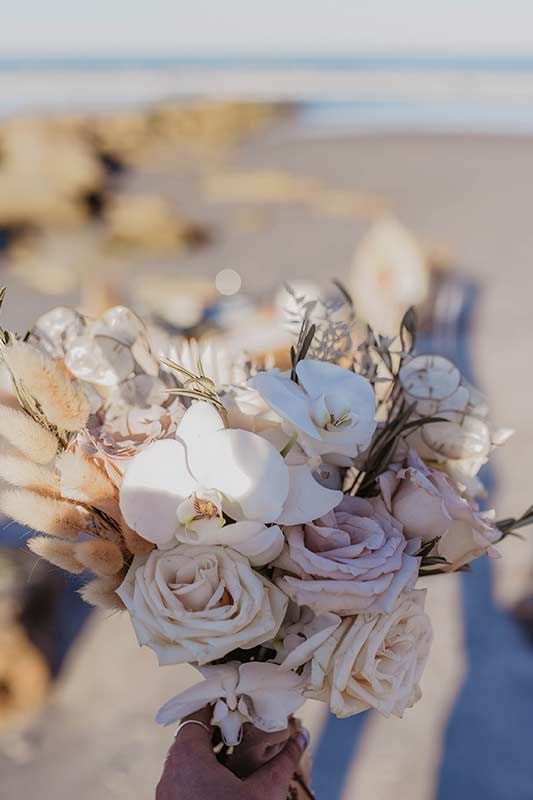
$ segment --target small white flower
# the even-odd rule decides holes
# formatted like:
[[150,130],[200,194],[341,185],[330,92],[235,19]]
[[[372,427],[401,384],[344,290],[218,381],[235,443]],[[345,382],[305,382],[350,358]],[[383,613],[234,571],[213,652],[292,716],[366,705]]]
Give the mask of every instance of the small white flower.
[[242,736],[242,724],[249,723],[267,733],[283,730],[287,727],[289,717],[303,705],[305,699],[300,692],[301,680],[296,673],[282,670],[276,664],[255,662],[244,663],[230,662],[224,665],[201,668],[204,681],[189,688],[166,703],[159,711],[156,719],[159,724],[169,725],[207,705],[213,706],[212,724],[220,727],[225,745],[232,746],[239,744]]
[[309,458],[334,464],[348,466],[352,460],[367,448],[375,430],[375,397],[371,385],[365,378],[335,364],[311,359],[304,359],[296,365],[298,384],[291,380],[290,372],[282,372],[276,369],[259,373],[250,380],[249,384],[283,420],[283,427],[288,433],[297,432],[298,442]]

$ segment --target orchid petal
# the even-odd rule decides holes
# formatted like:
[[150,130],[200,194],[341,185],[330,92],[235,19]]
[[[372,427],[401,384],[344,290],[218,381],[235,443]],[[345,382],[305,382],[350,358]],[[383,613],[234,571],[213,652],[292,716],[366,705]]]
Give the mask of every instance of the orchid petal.
[[309,436],[315,439],[320,439],[320,435],[310,416],[310,409],[308,400],[300,387],[289,378],[288,374],[273,370],[267,372],[260,372],[249,381],[249,385],[256,389],[271,408],[299,429],[303,431]]
[[371,384],[366,378],[340,366],[329,362],[313,359],[303,359],[296,365],[296,372],[299,380],[306,391],[312,398],[317,398],[325,392],[329,395],[335,395],[339,392],[345,393],[349,396],[361,395],[364,402],[374,402],[374,394]]
[[311,471],[307,465],[288,466],[289,476],[289,490],[288,497],[281,512],[276,520],[279,524],[292,525],[304,523],[323,516],[339,504],[343,497],[343,492],[325,488],[315,480]]
[[177,509],[179,504],[194,491],[196,483],[187,467],[183,445],[175,440],[168,439],[155,442],[139,453],[131,462],[126,471],[120,490],[120,507],[127,525],[148,541],[163,545],[174,535],[177,525]]
[[161,725],[166,726],[173,724],[177,722],[184,717],[197,711],[218,699],[223,691],[220,680],[215,677],[210,679],[204,680],[196,684],[177,695],[162,706],[157,713],[156,718],[156,722]]
[[203,486],[215,488],[223,495],[223,510],[236,520],[247,519],[268,523],[275,521],[282,509],[288,493],[288,468],[280,454],[269,442],[257,435],[246,431],[225,429],[214,432],[208,440],[203,439],[202,463],[197,465],[195,460],[196,476]]
[[[224,429],[224,423],[218,411],[209,403],[202,401],[195,401],[188,409],[181,420],[175,437],[185,445],[187,453],[187,460],[190,471],[197,477],[202,471],[206,456],[204,442],[209,440],[217,431]],[[207,483],[208,488],[211,488]]]

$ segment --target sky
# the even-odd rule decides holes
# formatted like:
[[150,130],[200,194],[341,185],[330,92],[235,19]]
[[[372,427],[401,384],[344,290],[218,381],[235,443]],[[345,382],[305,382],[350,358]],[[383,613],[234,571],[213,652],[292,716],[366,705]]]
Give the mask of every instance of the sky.
[[533,52],[533,0],[82,0],[1,0],[0,5],[0,56],[47,54],[55,55],[101,53],[112,54],[133,52],[158,53],[288,53],[348,54],[360,51],[389,50],[408,50]]

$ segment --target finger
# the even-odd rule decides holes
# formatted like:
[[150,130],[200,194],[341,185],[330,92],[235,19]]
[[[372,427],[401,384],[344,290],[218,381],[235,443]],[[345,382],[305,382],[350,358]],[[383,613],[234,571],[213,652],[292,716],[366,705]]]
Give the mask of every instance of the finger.
[[281,752],[292,734],[289,729],[268,733],[262,731],[247,723],[244,727],[242,741],[226,759],[224,763],[233,773],[242,778],[246,778]]
[[[175,763],[188,758],[192,752],[202,756],[202,758],[214,761],[216,758],[213,752],[212,741],[212,736],[213,730],[210,723],[211,717],[211,710],[207,707],[186,717],[182,722],[190,721],[191,724],[188,724],[179,729],[167,756],[167,762]],[[192,724],[194,721],[202,724]]]
[[274,758],[250,776],[244,783],[259,796],[263,795],[276,800],[285,800],[291,778],[297,769],[302,756],[309,744],[309,733],[303,729],[289,740],[281,752]]

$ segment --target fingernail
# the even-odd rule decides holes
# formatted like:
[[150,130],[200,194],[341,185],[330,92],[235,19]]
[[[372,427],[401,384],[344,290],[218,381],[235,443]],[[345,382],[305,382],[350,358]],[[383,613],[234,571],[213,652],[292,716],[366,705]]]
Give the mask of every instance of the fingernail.
[[301,751],[304,752],[309,745],[310,741],[310,734],[307,729],[302,727],[296,736],[296,742]]

